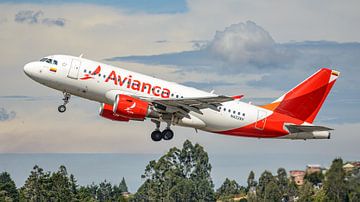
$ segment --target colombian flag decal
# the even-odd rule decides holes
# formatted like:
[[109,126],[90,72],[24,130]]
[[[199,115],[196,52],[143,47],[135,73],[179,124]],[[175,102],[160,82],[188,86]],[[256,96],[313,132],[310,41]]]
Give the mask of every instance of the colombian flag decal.
[[51,66],[50,71],[55,72],[57,72],[57,68],[56,67],[52,67]]

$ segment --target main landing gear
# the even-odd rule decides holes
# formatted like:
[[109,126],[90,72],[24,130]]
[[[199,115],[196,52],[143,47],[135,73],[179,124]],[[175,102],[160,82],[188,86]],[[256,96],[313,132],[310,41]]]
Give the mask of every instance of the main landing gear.
[[63,100],[64,102],[62,106],[61,104],[58,108],[58,110],[61,114],[62,113],[66,111],[66,104],[68,103],[71,96],[72,95],[66,92],[63,92],[64,97]]
[[171,140],[173,138],[174,134],[174,133],[170,128],[170,123],[167,123],[167,127],[161,133],[160,128],[160,122],[156,120],[152,120],[156,125],[156,129],[151,133],[151,137],[153,141],[159,141],[163,139],[166,140]]

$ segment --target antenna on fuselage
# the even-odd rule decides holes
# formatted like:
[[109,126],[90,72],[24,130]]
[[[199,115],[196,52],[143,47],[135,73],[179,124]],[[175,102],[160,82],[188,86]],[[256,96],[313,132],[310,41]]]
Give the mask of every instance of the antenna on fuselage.
[[82,52],[79,57],[80,58],[82,58],[83,54]]
[[211,90],[211,92],[209,93],[214,94],[215,90]]

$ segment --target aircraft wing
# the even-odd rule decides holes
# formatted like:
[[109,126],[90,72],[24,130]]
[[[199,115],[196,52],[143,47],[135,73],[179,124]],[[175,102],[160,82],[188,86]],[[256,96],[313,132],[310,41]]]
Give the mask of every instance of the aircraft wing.
[[219,96],[203,97],[186,98],[178,99],[166,99],[151,100],[151,101],[155,107],[161,110],[163,110],[169,113],[175,113],[177,112],[181,114],[186,117],[188,116],[187,114],[191,111],[193,111],[197,113],[202,114],[203,113],[199,110],[202,109],[209,108],[218,111],[218,106],[221,106],[221,103],[234,100],[234,99],[235,98],[226,96],[220,95]]
[[287,129],[288,129],[290,133],[309,132],[320,131],[325,131],[334,130],[332,129],[327,127],[321,126],[304,125],[285,125]]

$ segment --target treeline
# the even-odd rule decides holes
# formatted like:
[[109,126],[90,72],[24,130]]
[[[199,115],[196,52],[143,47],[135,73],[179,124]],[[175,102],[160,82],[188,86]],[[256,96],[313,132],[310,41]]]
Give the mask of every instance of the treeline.
[[74,176],[67,173],[66,168],[62,165],[57,172],[45,172],[40,167],[35,166],[23,187],[16,188],[15,184],[8,173],[4,172],[0,174],[0,201],[101,201],[194,201],[247,201],[251,202],[270,201],[298,201],[302,202],[311,201],[360,201],[360,171],[358,167],[349,172],[344,172],[342,159],[338,158],[333,161],[331,166],[324,176],[321,172],[316,172],[306,175],[302,186],[297,186],[289,177],[284,168],[279,168],[275,174],[265,170],[257,180],[254,172],[250,171],[247,181],[247,185],[241,186],[234,180],[226,179],[220,187],[215,190],[211,175],[211,165],[207,154],[199,144],[193,144],[187,140],[181,149],[174,147],[156,161],[150,161],[141,177],[145,181],[134,194],[129,195],[124,177],[118,185],[113,185],[106,181],[99,184],[93,184],[79,187]]
[[99,184],[93,184],[85,186],[79,186],[76,181],[74,175],[67,173],[65,166],[60,166],[58,171],[52,173],[50,172],[44,172],[42,168],[35,165],[25,183],[21,188],[17,189],[14,182],[8,173],[4,172],[0,174],[0,201],[11,202],[25,201],[27,202],[62,201],[66,202],[86,201],[127,201],[124,193],[128,192],[128,189],[124,177],[118,185],[113,185],[105,180]]

